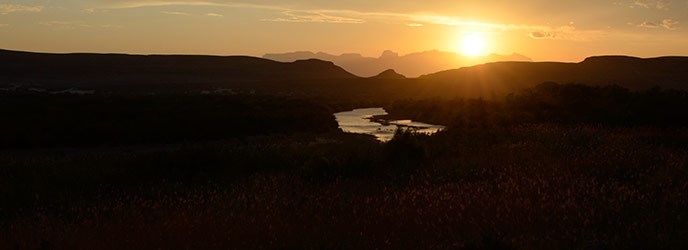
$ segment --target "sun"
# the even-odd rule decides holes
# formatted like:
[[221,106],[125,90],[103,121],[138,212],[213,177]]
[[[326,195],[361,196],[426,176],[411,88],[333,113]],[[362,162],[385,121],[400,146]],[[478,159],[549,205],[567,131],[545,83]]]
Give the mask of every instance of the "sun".
[[484,54],[485,50],[485,45],[486,43],[484,38],[481,34],[475,33],[471,33],[463,36],[461,39],[460,49],[462,54],[466,56],[473,57],[479,56]]

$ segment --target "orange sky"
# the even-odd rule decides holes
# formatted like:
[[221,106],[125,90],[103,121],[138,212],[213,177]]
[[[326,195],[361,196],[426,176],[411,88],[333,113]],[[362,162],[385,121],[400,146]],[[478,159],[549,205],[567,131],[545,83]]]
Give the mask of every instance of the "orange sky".
[[590,55],[624,54],[645,57],[669,55],[688,55],[688,32],[682,25],[688,22],[688,0],[635,0],[597,1],[585,0],[573,1],[529,0],[517,1],[497,0],[469,1],[429,0],[421,1],[395,0],[366,1],[362,0],[337,1],[305,0],[280,1],[274,0],[182,0],[90,0],[31,0],[13,1],[0,1],[0,48],[18,50],[53,52],[102,52],[184,54],[251,55],[259,56],[265,53],[296,51],[322,51],[335,54],[352,52],[377,57],[383,50],[393,50],[402,54],[435,49],[460,52],[463,37],[470,34],[480,34],[484,43],[484,53],[519,53],[540,61],[579,61]]

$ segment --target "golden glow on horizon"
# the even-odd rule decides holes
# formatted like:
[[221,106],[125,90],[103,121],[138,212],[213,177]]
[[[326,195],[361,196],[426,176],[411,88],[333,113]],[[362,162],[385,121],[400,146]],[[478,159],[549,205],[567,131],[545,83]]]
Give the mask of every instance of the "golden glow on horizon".
[[486,43],[485,39],[483,35],[479,33],[469,33],[464,35],[461,39],[460,48],[460,53],[466,56],[472,57],[484,55],[486,48]]
[[371,5],[370,1],[256,0],[104,0],[97,1],[63,0],[53,1],[0,1],[0,49],[58,53],[83,52],[145,54],[194,54],[262,56],[267,53],[276,53],[300,51],[324,52],[330,54],[358,53],[368,57],[378,57],[382,51],[391,50],[403,55],[435,50],[456,53],[472,63],[489,54],[509,55],[517,53],[539,61],[579,62],[590,56],[611,54],[651,57],[674,55],[688,55],[688,24],[687,5],[665,4],[666,0],[639,1],[623,1],[619,4],[602,4],[591,0],[583,4],[576,1],[459,1],[431,0],[420,3],[409,0],[394,1],[388,0],[377,1]]

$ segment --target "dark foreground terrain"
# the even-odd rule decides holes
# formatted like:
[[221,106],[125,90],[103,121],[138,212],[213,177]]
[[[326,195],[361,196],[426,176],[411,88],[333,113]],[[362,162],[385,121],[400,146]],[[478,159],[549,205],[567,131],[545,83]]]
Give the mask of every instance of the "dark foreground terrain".
[[[660,87],[635,89],[619,85],[540,83],[495,99],[458,97],[445,89],[433,97],[438,85],[422,85],[422,80],[321,79],[322,84],[292,79],[274,84],[230,81],[233,90],[200,92],[209,85],[190,87],[183,84],[143,86],[109,85],[92,94],[59,93],[35,88],[57,85],[14,75],[11,81],[22,85],[7,85],[0,95],[0,206],[0,249],[467,249],[681,249],[688,245],[688,92]],[[399,131],[389,143],[379,143],[370,136],[341,133],[332,113],[353,108],[384,106],[393,118],[404,118],[445,125],[448,129],[432,136]],[[85,81],[76,86],[63,85],[59,88],[84,88]],[[418,89],[429,95],[411,96]],[[360,94],[353,86],[366,86]],[[351,83],[337,92],[335,86]],[[291,84],[301,93],[289,92]]]

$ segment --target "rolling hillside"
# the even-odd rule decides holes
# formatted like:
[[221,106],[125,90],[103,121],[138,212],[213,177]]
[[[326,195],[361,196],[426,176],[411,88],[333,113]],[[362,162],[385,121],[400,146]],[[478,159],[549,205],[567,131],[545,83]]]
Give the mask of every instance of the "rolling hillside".
[[592,85],[617,85],[633,90],[643,90],[657,86],[666,89],[688,90],[688,57],[665,57],[644,59],[624,56],[605,56],[591,57],[579,63],[543,62],[498,62],[444,71],[415,78],[406,78],[395,69],[384,71],[375,77],[367,78],[357,77],[331,62],[315,59],[301,60],[289,63],[244,56],[147,55],[101,54],[48,54],[0,50],[0,89],[10,89],[16,87],[50,89],[54,93],[64,91],[96,90],[100,93],[197,93],[211,91],[256,93],[323,98],[366,99],[429,98],[436,97],[455,98],[498,98],[530,88],[544,82],[573,83]]
[[9,84],[20,84],[63,85],[67,87],[95,87],[104,85],[198,83],[246,82],[274,80],[352,79],[356,77],[330,62],[312,59],[286,63],[277,62],[265,59],[243,56],[207,56],[185,55],[136,55],[114,54],[53,54],[22,52],[0,50],[0,83]]
[[576,83],[591,85],[619,85],[634,90],[641,90],[657,86],[662,88],[688,90],[688,57],[665,57],[644,59],[624,56],[600,56],[588,58],[579,63],[541,62],[499,62],[445,71],[422,76],[419,78],[436,88],[460,92],[473,97],[486,97],[505,94],[534,86],[543,82]]

